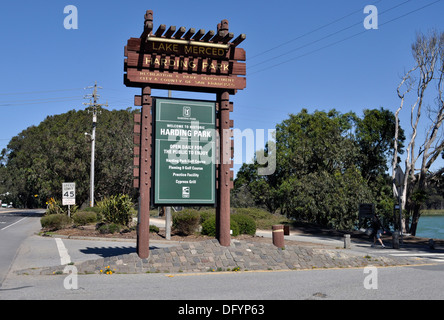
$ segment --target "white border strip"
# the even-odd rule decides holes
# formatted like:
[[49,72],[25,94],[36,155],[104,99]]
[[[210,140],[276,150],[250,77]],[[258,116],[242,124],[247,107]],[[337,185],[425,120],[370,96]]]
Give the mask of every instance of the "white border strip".
[[71,260],[67,250],[61,238],[56,238],[55,239],[59,253],[61,262],[61,265],[66,265],[72,262],[71,261]]

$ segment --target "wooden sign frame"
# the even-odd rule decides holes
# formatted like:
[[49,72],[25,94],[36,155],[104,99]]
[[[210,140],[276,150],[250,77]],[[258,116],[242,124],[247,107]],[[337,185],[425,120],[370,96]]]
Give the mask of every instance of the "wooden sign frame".
[[231,241],[230,230],[230,191],[233,185],[233,134],[231,129],[234,125],[229,113],[233,111],[233,104],[229,102],[230,97],[246,87],[246,51],[236,47],[246,39],[245,33],[236,37],[228,31],[228,20],[222,20],[217,27],[217,31],[208,31],[182,27],[161,25],[154,32],[153,19],[153,11],[147,10],[145,16],[144,30],[140,38],[130,38],[125,46],[124,75],[124,84],[129,87],[140,87],[143,95],[135,97],[135,106],[141,106],[141,114],[135,114],[134,143],[134,186],[139,189],[139,211],[137,245],[137,251],[140,258],[147,258],[149,254],[149,215],[152,180],[153,154],[153,143],[152,139],[153,127],[153,100],[150,89],[156,89],[216,93],[217,128],[219,139],[216,157],[218,161],[216,165],[216,236],[222,246],[229,246]]

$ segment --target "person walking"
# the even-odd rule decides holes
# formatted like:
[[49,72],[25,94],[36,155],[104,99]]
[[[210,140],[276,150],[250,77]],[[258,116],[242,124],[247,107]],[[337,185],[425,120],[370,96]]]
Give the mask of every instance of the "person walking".
[[372,228],[373,230],[371,235],[373,238],[373,243],[370,247],[374,247],[377,241],[380,243],[382,248],[385,248],[385,246],[381,238],[382,233],[385,233],[381,222],[378,216],[375,214],[373,218],[372,224]]

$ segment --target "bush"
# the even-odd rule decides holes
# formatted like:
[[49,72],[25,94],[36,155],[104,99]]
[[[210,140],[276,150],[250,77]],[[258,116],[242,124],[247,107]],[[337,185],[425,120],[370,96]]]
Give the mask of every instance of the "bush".
[[[47,206],[46,215],[61,214],[66,214],[67,216],[68,210],[68,206],[63,206],[61,201],[50,198],[46,204],[47,204]],[[70,213],[73,214],[78,211],[78,206],[75,205],[70,207]]]
[[150,225],[149,228],[149,232],[152,233],[159,233],[159,227],[158,227],[154,225]]
[[249,216],[255,220],[266,219],[273,215],[267,211],[263,209],[259,208],[249,207],[251,208],[234,208],[233,211],[234,213],[239,214],[243,214]]
[[85,211],[81,211],[76,213],[71,217],[76,225],[82,226],[90,224],[95,223],[98,221],[96,213],[91,211],[89,212]]
[[200,217],[200,224],[204,223],[207,220],[212,217],[215,217],[216,210],[214,209],[204,209],[199,211]]
[[235,221],[239,227],[239,233],[242,234],[255,235],[256,233],[256,224],[255,220],[251,217],[245,214],[240,214],[239,213],[231,215],[231,220]]
[[196,210],[191,209],[187,209],[179,212],[174,212],[172,216],[172,224],[174,229],[180,234],[185,235],[189,235],[193,233],[198,229],[200,221],[200,213]]
[[[202,229],[201,233],[204,235],[212,236],[216,236],[216,217],[214,216],[215,217],[211,217],[205,221],[202,225]],[[230,219],[230,228],[232,231],[232,236],[236,236],[239,235],[239,227],[237,223],[233,220]]]
[[98,203],[99,210],[105,222],[128,226],[131,220],[132,210],[133,204],[129,196],[120,194],[120,195],[108,197]]
[[110,223],[106,224],[102,223],[103,224],[99,224],[98,231],[102,234],[112,234],[120,232],[121,228],[121,226],[115,223]]
[[60,214],[50,214],[52,215],[47,215],[41,218],[41,222],[42,228],[48,229],[53,231],[58,230],[65,228],[71,224],[72,222],[70,218],[66,215]]

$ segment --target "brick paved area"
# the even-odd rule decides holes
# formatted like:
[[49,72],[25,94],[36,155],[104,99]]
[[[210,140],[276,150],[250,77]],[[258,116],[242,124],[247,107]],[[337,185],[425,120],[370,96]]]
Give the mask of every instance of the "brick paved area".
[[[424,262],[407,258],[380,256],[371,257],[344,249],[321,249],[310,247],[291,245],[287,245],[284,249],[278,248],[271,244],[266,243],[232,240],[230,247],[221,247],[217,240],[209,240],[200,242],[181,243],[174,247],[155,249],[150,251],[150,258],[141,260],[135,253],[86,261],[75,265],[79,274],[98,273],[108,267],[116,273],[152,273],[159,272],[163,273],[227,271],[237,270],[241,271],[262,270],[297,270],[319,268],[343,268],[373,266],[389,266],[419,264]],[[58,274],[63,273],[64,266],[22,270],[20,274]]]

